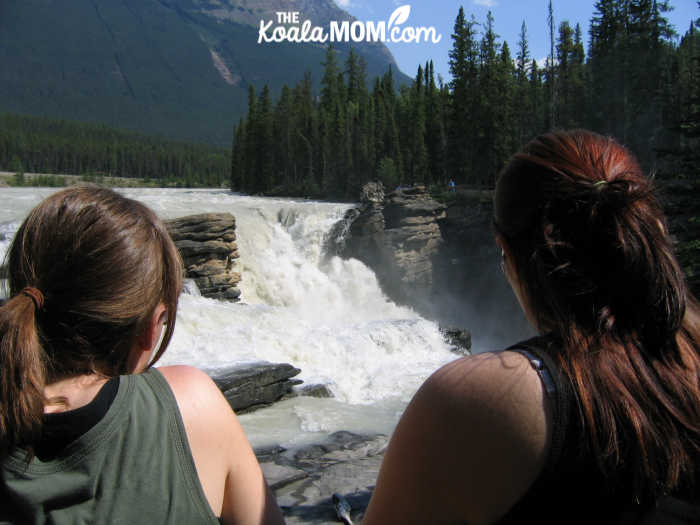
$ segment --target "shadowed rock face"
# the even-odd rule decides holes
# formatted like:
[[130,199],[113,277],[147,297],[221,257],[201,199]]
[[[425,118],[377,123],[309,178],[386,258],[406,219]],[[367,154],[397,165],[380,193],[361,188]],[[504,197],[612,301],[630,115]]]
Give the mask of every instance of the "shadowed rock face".
[[433,199],[423,186],[400,188],[385,196],[376,183],[369,183],[363,189],[359,215],[352,225],[342,256],[358,258],[374,270],[385,293],[395,301],[409,305],[423,315],[451,328],[447,332],[462,333],[461,337],[445,337],[458,351],[463,352],[472,346],[471,335],[457,327],[469,328],[475,336],[475,350],[494,349],[530,335],[527,323],[499,267],[500,257],[491,231],[492,195],[487,191],[459,191],[454,201],[447,207]]
[[431,198],[424,186],[399,189],[386,196],[380,183],[369,183],[363,189],[360,214],[351,227],[343,255],[356,258],[364,262],[374,270],[383,288],[388,295],[402,302],[415,305],[423,303],[432,292],[433,284],[433,265],[443,242],[438,222],[444,215],[445,207]]
[[235,260],[239,257],[236,244],[235,219],[230,213],[213,213],[188,216],[165,222],[166,226],[182,257],[187,277],[192,278],[203,296],[222,300],[237,301],[240,295],[238,284],[241,279],[240,273],[233,271]]

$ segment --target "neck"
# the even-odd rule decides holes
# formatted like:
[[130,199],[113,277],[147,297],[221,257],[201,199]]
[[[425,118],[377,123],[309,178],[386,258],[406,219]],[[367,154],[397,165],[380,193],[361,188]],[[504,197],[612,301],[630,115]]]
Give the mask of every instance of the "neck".
[[47,401],[44,407],[44,413],[54,413],[77,409],[90,403],[94,398],[109,378],[98,374],[89,374],[65,378],[45,386],[44,391],[44,395]]

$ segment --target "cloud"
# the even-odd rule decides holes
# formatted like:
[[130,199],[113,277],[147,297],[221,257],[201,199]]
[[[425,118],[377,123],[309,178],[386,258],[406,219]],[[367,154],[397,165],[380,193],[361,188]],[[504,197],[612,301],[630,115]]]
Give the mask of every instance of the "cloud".
[[474,5],[479,5],[489,7],[489,8],[498,6],[498,0],[473,0]]
[[342,8],[345,9],[349,8],[352,4],[351,0],[335,0],[337,5]]

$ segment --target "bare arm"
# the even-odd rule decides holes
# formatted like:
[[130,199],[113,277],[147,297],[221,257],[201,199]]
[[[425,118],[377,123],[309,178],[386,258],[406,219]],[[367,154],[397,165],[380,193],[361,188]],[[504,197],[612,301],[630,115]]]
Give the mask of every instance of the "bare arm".
[[419,523],[491,523],[503,515],[525,493],[543,467],[547,449],[547,416],[540,379],[525,358],[511,351],[498,354],[482,354],[458,360],[443,367],[430,377],[419,390],[404,413],[392,437],[380,471],[376,487],[363,521],[363,525],[380,525]]
[[219,389],[206,374],[192,367],[174,366],[159,369],[170,385],[175,395],[183,420],[197,470],[205,494],[215,514],[220,515],[225,524],[265,525],[284,524],[282,514],[265,481],[257,460],[237,418]]

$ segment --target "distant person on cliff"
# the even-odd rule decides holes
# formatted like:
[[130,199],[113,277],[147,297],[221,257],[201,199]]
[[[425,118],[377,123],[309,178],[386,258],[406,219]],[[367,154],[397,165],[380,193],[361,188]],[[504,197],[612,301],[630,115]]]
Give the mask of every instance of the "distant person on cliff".
[[496,182],[494,225],[505,274],[526,315],[540,335],[504,350],[465,357],[442,367],[423,384],[406,410],[390,442],[363,524],[450,523],[625,524],[700,523],[700,354],[700,313],[697,302],[688,290],[652,184],[629,152],[610,138],[579,130],[546,134],[535,139],[512,158]]
[[144,524],[224,523],[271,524],[284,523],[280,511],[270,494],[254,454],[232,410],[213,382],[202,372],[186,366],[151,368],[167,347],[173,333],[182,278],[181,258],[161,221],[147,207],[107,189],[81,187],[55,193],[32,210],[16,234],[8,255],[10,298],[0,310],[0,523],[33,524],[115,523]]

